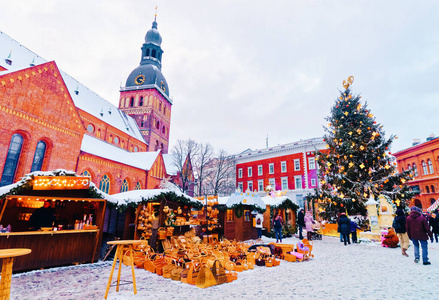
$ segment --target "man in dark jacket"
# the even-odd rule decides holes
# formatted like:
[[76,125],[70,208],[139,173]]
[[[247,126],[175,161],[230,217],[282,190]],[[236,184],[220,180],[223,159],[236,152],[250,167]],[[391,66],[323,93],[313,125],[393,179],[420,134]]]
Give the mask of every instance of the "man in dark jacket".
[[303,232],[303,227],[305,226],[304,217],[304,210],[302,207],[299,211],[297,220],[299,235],[299,239],[301,240],[303,239],[303,235],[302,230]]
[[420,258],[419,244],[421,243],[423,264],[425,265],[429,265],[431,264],[428,259],[428,237],[432,235],[427,219],[422,215],[422,209],[415,206],[412,206],[410,214],[406,221],[406,228],[409,239],[413,241],[414,247],[415,263],[418,263]]
[[338,231],[342,236],[344,244],[345,245],[350,244],[349,236],[350,234],[350,221],[348,217],[347,217],[345,213],[341,213],[338,222]]

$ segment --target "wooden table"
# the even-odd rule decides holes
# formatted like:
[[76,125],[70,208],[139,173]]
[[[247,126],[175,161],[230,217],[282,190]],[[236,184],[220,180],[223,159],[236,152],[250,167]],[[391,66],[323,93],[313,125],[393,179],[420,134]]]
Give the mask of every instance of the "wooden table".
[[10,299],[10,292],[12,272],[13,261],[14,257],[26,255],[31,253],[31,249],[19,248],[14,248],[10,249],[0,249],[0,259],[3,259],[0,287],[0,300],[6,300]]
[[106,243],[112,245],[117,245],[116,252],[114,258],[112,267],[106,289],[105,298],[106,300],[111,285],[111,281],[117,261],[119,259],[119,265],[116,291],[118,292],[119,290],[121,270],[123,262],[124,250],[128,251],[129,253],[130,260],[129,264],[131,265],[132,273],[133,284],[134,294],[138,293],[137,292],[135,279],[134,264],[133,253],[133,249],[132,244],[138,244],[142,243],[142,240],[119,240],[115,241],[110,241]]

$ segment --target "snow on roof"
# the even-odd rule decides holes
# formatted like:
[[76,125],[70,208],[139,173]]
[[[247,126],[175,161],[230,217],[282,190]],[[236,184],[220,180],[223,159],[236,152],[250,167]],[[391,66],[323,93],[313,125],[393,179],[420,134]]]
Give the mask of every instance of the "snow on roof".
[[270,196],[266,196],[261,198],[263,202],[267,205],[272,206],[277,206],[281,204],[282,204],[282,202],[290,198],[287,197],[285,196],[274,197]]
[[116,194],[111,195],[113,199],[109,200],[109,201],[119,206],[123,205],[127,205],[130,203],[139,203],[143,201],[146,201],[150,199],[154,199],[158,195],[171,192],[176,194],[177,196],[184,197],[193,202],[203,203],[199,200],[189,196],[180,191],[167,189],[148,189],[146,190],[134,190]]
[[226,205],[227,207],[231,207],[236,204],[253,205],[257,206],[262,209],[266,209],[266,205],[262,200],[260,196],[252,192],[248,191],[244,192],[236,191],[235,193],[231,195],[229,199],[227,200]]
[[[66,73],[60,70],[61,75],[74,102],[76,107],[90,114],[112,126],[126,133],[140,141],[145,142],[137,125],[134,119],[122,112],[115,106],[94,92]],[[0,65],[7,71],[0,71],[0,76],[6,74],[31,67],[31,64],[38,65],[49,62],[16,41],[0,30]],[[11,65],[6,63],[6,58],[7,60],[10,54]]]
[[155,152],[130,152],[120,148],[112,144],[106,142],[100,139],[94,137],[84,133],[84,135],[81,146],[81,151],[100,157],[125,164],[131,166],[144,170],[149,170],[152,166],[160,152],[160,150]]
[[167,173],[167,174],[172,175],[177,175],[178,171],[178,169],[173,162],[172,154],[162,154],[165,166]]

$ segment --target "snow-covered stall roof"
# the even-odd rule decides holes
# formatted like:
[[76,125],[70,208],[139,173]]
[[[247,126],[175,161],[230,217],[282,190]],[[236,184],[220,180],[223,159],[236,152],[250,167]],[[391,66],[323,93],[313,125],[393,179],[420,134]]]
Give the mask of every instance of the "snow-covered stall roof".
[[264,202],[259,195],[249,191],[244,192],[236,191],[235,193],[231,195],[229,199],[227,200],[226,205],[227,207],[231,207],[234,205],[238,204],[249,205],[253,205],[258,207],[262,209],[266,209],[266,206]]
[[153,200],[158,196],[162,194],[173,193],[177,196],[185,198],[190,202],[199,206],[203,206],[203,203],[197,199],[193,198],[182,192],[172,189],[149,189],[145,190],[134,190],[116,194],[111,195],[113,200],[109,201],[118,206],[127,206],[131,204],[136,204],[140,203],[144,201]]
[[[23,177],[17,182],[6,186],[0,187],[0,199],[7,195],[15,194],[14,189],[23,186],[27,185],[31,181],[32,181],[35,176],[68,176],[77,177],[77,175],[74,171],[70,171],[62,169],[58,169],[51,171],[35,171],[27,174]],[[94,194],[100,195],[104,199],[108,201],[117,201],[112,196],[98,189],[93,182],[90,182],[90,188]]]
[[89,135],[85,134],[81,146],[81,151],[100,157],[118,162],[144,170],[149,170],[152,166],[160,152],[160,150],[155,152],[130,152],[102,140]]
[[[60,70],[61,74],[69,92],[74,102],[76,107],[90,114],[112,126],[126,133],[140,141],[145,142],[134,119],[122,112],[115,106],[94,92],[66,73]],[[49,62],[13,39],[0,30],[0,65],[7,71],[0,71],[0,75],[2,75],[38,65]],[[11,63],[10,65],[6,63],[8,56]]]
[[269,196],[264,196],[266,197],[262,197],[262,201],[267,205],[272,206],[277,206],[282,204],[285,200],[289,199],[288,197],[284,196],[275,197]]

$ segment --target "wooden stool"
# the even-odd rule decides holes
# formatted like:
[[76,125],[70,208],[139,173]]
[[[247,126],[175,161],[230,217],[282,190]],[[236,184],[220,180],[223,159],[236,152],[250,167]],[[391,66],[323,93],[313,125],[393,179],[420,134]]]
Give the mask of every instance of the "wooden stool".
[[3,259],[0,287],[0,300],[10,300],[10,292],[12,272],[13,262],[14,257],[25,255],[31,253],[31,249],[19,248],[15,248],[11,249],[0,249],[0,258]]
[[112,245],[117,245],[116,251],[113,262],[112,267],[106,289],[105,297],[103,298],[107,299],[108,293],[111,285],[111,281],[117,261],[119,259],[119,267],[118,272],[116,292],[120,291],[119,290],[121,270],[123,262],[123,258],[124,250],[127,250],[129,253],[129,265],[131,265],[132,272],[133,284],[134,294],[138,293],[137,292],[136,285],[134,268],[133,249],[133,244],[138,244],[143,242],[140,240],[119,240],[115,241],[110,241],[106,243]]

